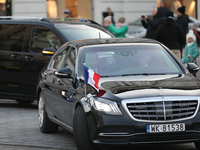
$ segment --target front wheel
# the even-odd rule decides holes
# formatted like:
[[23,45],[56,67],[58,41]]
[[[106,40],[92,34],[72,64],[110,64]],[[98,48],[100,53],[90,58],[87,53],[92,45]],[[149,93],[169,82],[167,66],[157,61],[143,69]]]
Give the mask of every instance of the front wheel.
[[89,133],[88,127],[86,119],[86,116],[84,111],[82,107],[80,106],[78,106],[75,111],[73,122],[73,129],[75,142],[78,150],[97,150],[97,148],[95,148],[90,138]]
[[38,104],[38,115],[39,125],[41,132],[46,133],[54,133],[58,131],[58,125],[52,122],[48,117],[45,107],[45,103],[44,99],[43,92],[41,92],[39,97]]

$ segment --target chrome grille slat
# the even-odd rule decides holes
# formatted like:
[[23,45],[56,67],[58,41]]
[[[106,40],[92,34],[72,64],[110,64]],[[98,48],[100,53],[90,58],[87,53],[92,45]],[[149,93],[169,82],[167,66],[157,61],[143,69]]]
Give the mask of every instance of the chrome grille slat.
[[167,107],[172,106],[178,106],[191,105],[196,105],[198,103],[181,103],[177,104],[172,104],[171,105],[169,104],[164,105]]
[[135,102],[127,103],[126,106],[128,110],[131,114],[133,118],[141,120],[160,121],[166,121],[179,119],[183,119],[189,117],[190,117],[195,114],[196,109],[197,111],[198,105],[198,100],[174,100],[170,101],[165,101],[145,102],[141,102],[133,103]]
[[175,111],[182,111],[186,110],[184,111],[195,110],[197,108],[195,107],[191,107],[187,108],[183,108],[171,109],[166,109],[166,112]]
[[180,113],[167,115],[167,117],[182,116],[186,116],[189,115],[194,114],[194,110],[193,112],[184,113]]
[[[152,112],[155,112],[155,110],[130,110],[130,112],[134,113],[134,112],[138,113],[138,112],[142,113],[143,112],[150,112],[148,113]],[[162,111],[156,111],[159,112],[164,112]]]
[[135,117],[164,117],[164,115],[144,115],[140,114],[142,115],[132,115]]
[[[136,106],[128,106],[128,108],[132,108],[143,107],[155,107],[155,105],[138,105]],[[163,107],[163,105],[158,105],[158,107]]]

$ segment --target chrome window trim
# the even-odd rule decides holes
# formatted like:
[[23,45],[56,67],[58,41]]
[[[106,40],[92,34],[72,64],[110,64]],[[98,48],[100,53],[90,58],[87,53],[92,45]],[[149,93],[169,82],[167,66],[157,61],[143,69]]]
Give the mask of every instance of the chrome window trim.
[[[152,97],[144,98],[130,99],[122,100],[122,102],[121,103],[123,108],[130,118],[135,121],[139,122],[143,122],[158,123],[164,123],[180,121],[191,119],[195,117],[199,109],[200,99],[200,97],[198,96],[165,96],[167,97],[161,96],[163,97]],[[160,121],[156,120],[146,120],[134,118],[128,109],[126,105],[128,103],[133,103],[150,102],[154,102],[171,101],[186,101],[188,100],[197,100],[198,102],[197,107],[194,114],[192,116],[184,118],[171,120]]]
[[145,45],[150,46],[154,45],[161,46],[157,43],[111,43],[113,44],[108,43],[110,44],[106,44],[94,45],[89,45],[83,46],[83,48],[94,47],[92,48],[101,47],[108,47],[108,46],[110,47],[115,46],[113,47],[120,46],[124,46],[122,47],[127,46],[140,45],[144,46]]

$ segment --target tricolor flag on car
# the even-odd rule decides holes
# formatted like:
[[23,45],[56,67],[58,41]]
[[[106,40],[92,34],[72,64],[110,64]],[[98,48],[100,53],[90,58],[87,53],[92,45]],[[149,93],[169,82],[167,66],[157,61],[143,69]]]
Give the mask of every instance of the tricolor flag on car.
[[98,92],[97,95],[99,97],[103,96],[106,92],[107,91],[101,90],[98,86],[98,85],[101,75],[98,74],[91,70],[85,66],[84,67],[84,77],[85,81],[84,82],[85,84],[89,84],[97,88],[98,89],[100,90]]
[[84,67],[84,74],[85,84],[89,84],[97,88],[98,89],[99,89],[98,84],[99,81],[101,76],[98,74],[94,72],[85,66]]

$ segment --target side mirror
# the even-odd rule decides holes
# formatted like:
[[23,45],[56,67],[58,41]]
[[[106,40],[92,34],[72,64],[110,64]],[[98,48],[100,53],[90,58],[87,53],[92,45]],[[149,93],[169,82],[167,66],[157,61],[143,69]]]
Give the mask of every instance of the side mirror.
[[70,78],[72,74],[72,72],[70,68],[63,68],[58,70],[55,72],[56,77],[57,76],[63,78]]
[[42,52],[43,56],[53,56],[56,51],[56,49],[50,47],[48,48],[44,48]]
[[188,63],[187,66],[189,72],[192,73],[197,73],[199,70],[199,66],[198,66],[194,63]]

